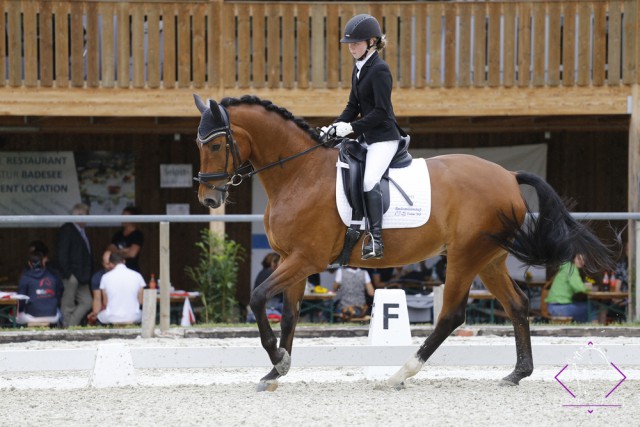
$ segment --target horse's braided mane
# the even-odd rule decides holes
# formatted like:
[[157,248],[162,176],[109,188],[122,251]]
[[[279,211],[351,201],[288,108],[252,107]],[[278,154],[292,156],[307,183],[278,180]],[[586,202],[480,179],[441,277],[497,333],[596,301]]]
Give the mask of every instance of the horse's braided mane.
[[256,105],[260,105],[268,111],[271,111],[276,113],[286,120],[293,121],[298,127],[304,131],[317,143],[322,143],[315,129],[311,128],[307,122],[303,119],[295,116],[286,109],[278,106],[267,100],[263,100],[256,96],[250,95],[245,95],[240,98],[235,98],[227,97],[221,100],[221,104],[225,107],[234,106],[242,104]]

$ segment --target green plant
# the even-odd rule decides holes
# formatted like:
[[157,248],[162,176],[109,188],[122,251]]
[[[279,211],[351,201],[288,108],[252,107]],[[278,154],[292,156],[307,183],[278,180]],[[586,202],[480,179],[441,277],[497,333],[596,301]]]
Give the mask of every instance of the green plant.
[[195,244],[200,250],[199,263],[195,266],[187,266],[184,271],[198,285],[204,308],[205,322],[224,322],[233,323],[237,305],[236,295],[236,285],[239,263],[244,257],[244,248],[238,243],[208,229],[202,229],[201,234],[201,240]]

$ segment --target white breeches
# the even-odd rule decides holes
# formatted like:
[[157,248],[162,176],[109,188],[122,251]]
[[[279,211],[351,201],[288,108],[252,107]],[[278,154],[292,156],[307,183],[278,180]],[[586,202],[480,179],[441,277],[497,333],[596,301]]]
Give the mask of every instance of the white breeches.
[[363,187],[364,192],[371,191],[375,185],[379,183],[385,171],[386,171],[398,148],[399,141],[383,141],[371,144],[367,146],[366,164],[365,167]]
[[60,311],[58,310],[55,316],[35,317],[25,312],[19,312],[16,318],[16,323],[21,324],[26,324],[34,322],[38,322],[57,323],[60,318]]

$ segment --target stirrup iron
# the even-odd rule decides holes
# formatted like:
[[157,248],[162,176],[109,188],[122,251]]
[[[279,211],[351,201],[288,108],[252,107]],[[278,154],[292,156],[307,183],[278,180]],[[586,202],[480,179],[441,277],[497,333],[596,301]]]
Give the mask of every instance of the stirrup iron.
[[[382,253],[376,252],[376,241],[373,235],[370,231],[367,231],[364,236],[362,243],[361,252],[361,259],[364,260],[373,259],[377,259],[382,257]],[[365,248],[368,239],[371,243],[371,251],[365,253]]]

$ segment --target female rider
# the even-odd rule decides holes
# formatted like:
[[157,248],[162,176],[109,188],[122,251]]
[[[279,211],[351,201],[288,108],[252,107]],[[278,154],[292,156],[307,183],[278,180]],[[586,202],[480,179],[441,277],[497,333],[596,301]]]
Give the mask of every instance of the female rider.
[[343,37],[339,42],[348,44],[349,50],[356,61],[352,74],[352,84],[349,99],[345,109],[331,126],[322,129],[341,138],[353,133],[358,134],[360,143],[366,144],[367,152],[363,186],[366,212],[368,219],[371,238],[363,246],[362,259],[382,258],[383,254],[382,232],[383,202],[380,181],[397,150],[400,138],[407,135],[400,129],[396,121],[391,100],[392,78],[388,65],[379,57],[378,52],[385,48],[386,41],[377,20],[369,14],[361,14],[353,17],[346,24]]

